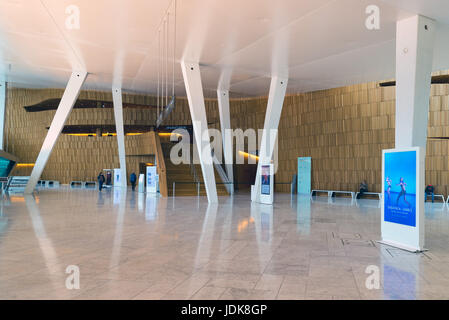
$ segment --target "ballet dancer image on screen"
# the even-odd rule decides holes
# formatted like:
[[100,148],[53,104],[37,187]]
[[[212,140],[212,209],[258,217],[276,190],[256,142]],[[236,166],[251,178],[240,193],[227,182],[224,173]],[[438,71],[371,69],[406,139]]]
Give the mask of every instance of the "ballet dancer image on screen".
[[396,205],[398,205],[400,199],[403,195],[403,199],[406,204],[410,207],[410,203],[406,200],[406,186],[407,184],[405,183],[403,178],[401,176],[400,181],[400,183],[398,184],[401,188],[401,192],[399,194],[397,198]]
[[388,196],[388,200],[390,200],[390,198],[391,194],[390,194],[392,186],[392,181],[388,176],[386,179],[387,185],[387,189],[386,191]]

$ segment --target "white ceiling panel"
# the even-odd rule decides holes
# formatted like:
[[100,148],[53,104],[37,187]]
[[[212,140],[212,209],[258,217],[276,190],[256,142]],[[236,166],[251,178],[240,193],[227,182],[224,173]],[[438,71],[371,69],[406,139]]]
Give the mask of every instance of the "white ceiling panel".
[[[323,89],[366,81],[375,81],[393,77],[395,62],[395,27],[398,20],[417,14],[425,15],[438,21],[434,56],[434,70],[449,69],[449,1],[444,0],[248,0],[176,0],[176,44],[174,81],[177,94],[185,95],[179,60],[184,59],[200,62],[205,96],[215,96],[216,87],[228,89],[236,96],[267,95],[271,75],[289,75],[289,93]],[[160,53],[159,40],[167,39],[169,93],[172,86],[173,45],[175,41],[174,0],[0,0],[0,77],[25,87],[64,87],[72,69],[86,68],[89,74],[85,87],[108,90],[113,84],[121,84],[124,90],[153,94],[157,93],[158,73],[164,61]],[[366,15],[365,10],[368,5],[377,5],[380,10],[381,30],[370,31],[365,26]],[[80,29],[66,28],[67,7],[73,5],[78,6],[80,15]],[[167,35],[164,39],[164,21],[167,17],[168,12]]]

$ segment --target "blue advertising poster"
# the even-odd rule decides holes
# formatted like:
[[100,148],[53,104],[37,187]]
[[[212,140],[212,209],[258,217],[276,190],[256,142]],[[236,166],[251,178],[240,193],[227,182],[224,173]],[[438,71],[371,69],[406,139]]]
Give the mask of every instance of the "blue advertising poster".
[[384,221],[415,227],[416,227],[416,183],[417,179],[416,174],[417,169],[416,156],[416,151],[403,151],[401,152],[393,152],[385,153],[385,180],[384,184],[385,188],[384,193]]
[[269,164],[268,166],[263,165],[261,168],[262,172],[261,185],[261,194],[268,195],[270,195],[270,168]]
[[311,192],[311,157],[298,157],[298,165],[297,186],[297,193],[300,194],[310,194]]

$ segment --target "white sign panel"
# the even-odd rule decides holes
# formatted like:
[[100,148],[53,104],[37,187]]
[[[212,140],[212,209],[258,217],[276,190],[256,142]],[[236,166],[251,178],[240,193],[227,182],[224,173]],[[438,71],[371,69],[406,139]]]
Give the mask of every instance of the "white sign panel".
[[150,193],[157,193],[157,189],[156,168],[157,170],[156,166],[149,166],[147,167],[146,168],[146,191]]
[[260,203],[267,204],[273,204],[273,195],[274,191],[273,178],[273,174],[274,168],[273,164],[269,164],[267,165],[262,165],[261,168],[261,174],[262,172],[261,181],[261,187],[259,191],[257,192],[260,192]]
[[122,186],[122,185],[121,168],[115,168],[114,171],[113,183],[114,187],[118,187]]
[[414,148],[383,150],[382,170],[383,174],[382,193],[383,191],[381,225],[382,243],[410,251],[415,252],[424,251],[424,171],[425,165],[424,152],[418,147],[412,147]]

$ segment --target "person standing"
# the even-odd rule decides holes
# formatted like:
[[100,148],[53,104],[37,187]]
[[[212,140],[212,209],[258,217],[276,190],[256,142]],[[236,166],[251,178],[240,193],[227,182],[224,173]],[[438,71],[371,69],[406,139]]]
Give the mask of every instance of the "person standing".
[[137,178],[135,173],[133,171],[130,176],[130,180],[132,187],[132,191],[136,190],[135,189],[136,183]]
[[102,172],[100,172],[97,178],[99,185],[99,191],[101,192],[103,187],[104,181],[105,183],[105,178]]
[[108,185],[108,186],[112,184],[112,175],[111,171],[107,171],[106,180],[106,185]]

